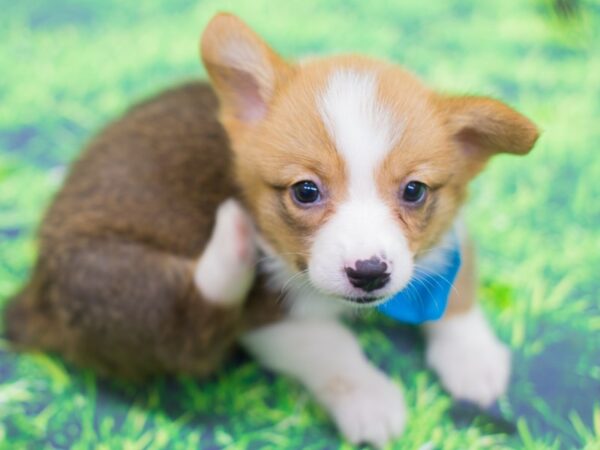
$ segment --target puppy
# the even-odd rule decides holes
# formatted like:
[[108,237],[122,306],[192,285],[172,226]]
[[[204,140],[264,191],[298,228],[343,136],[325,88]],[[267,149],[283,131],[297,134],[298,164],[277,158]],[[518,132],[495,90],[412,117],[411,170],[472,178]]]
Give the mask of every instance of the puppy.
[[365,358],[355,337],[337,319],[345,310],[377,306],[405,287],[418,267],[443,263],[445,238],[458,230],[464,262],[443,319],[426,325],[427,361],[453,396],[488,405],[505,391],[509,374],[509,353],[495,336],[474,299],[472,256],[458,217],[469,182],[496,153],[527,154],[537,140],[537,129],[528,119],[498,101],[480,97],[458,97],[436,94],[399,66],[361,56],[341,56],[287,63],[236,17],[222,13],[211,20],[201,39],[201,55],[213,87],[198,82],[167,92],[131,110],[94,139],[74,166],[41,225],[39,257],[29,282],[9,304],[6,315],[8,335],[18,347],[58,351],[70,360],[131,378],[173,371],[201,376],[215,370],[237,341],[266,367],[298,379],[329,412],[342,434],[350,441],[382,447],[400,434],[407,418],[400,389]]

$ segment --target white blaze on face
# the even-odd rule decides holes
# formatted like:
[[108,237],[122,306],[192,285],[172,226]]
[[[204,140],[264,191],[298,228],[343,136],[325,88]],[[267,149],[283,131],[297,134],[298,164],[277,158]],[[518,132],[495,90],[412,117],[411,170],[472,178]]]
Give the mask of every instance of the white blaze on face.
[[351,285],[345,272],[345,267],[355,267],[356,261],[369,259],[375,255],[387,263],[391,277],[388,285],[370,294],[378,296],[390,295],[404,287],[412,275],[412,256],[405,237],[390,208],[383,200],[378,191],[375,177],[377,170],[403,131],[403,125],[394,120],[393,116],[378,99],[377,78],[375,73],[341,70],[332,73],[324,90],[318,100],[319,112],[327,130],[338,152],[344,159],[348,176],[347,197],[343,203],[336,206],[336,212],[318,232],[312,247],[309,263],[309,275],[315,285],[326,292],[340,296],[359,297],[365,294]]

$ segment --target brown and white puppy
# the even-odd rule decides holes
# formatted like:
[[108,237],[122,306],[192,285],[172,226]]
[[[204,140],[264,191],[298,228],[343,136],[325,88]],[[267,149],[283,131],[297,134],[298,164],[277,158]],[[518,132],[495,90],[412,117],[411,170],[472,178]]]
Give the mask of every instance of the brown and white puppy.
[[[360,56],[329,57],[294,64],[284,61],[239,19],[223,13],[210,22],[202,37],[201,54],[219,101],[220,126],[216,120],[216,100],[208,87],[197,84],[171,91],[132,110],[95,139],[73,169],[42,225],[39,260],[29,283],[8,307],[7,332],[19,345],[59,351],[70,359],[129,376],[178,371],[200,375],[215,369],[236,340],[242,344],[265,366],[300,380],[330,413],[347,440],[382,446],[401,433],[406,415],[400,389],[365,358],[355,337],[336,319],[345,309],[378,305],[407,285],[417,267],[439,264],[445,237],[456,225],[468,184],[492,155],[502,152],[526,154],[537,139],[537,128],[526,118],[498,101],[477,97],[453,97],[436,94],[398,66]],[[463,266],[445,318],[426,326],[428,361],[452,395],[487,405],[504,392],[509,374],[509,356],[474,303],[473,266],[464,238]],[[258,241],[263,269],[252,288],[254,241]],[[276,301],[282,288],[286,293],[283,312]],[[247,208],[249,218],[231,198],[236,197]]]
[[[288,319],[245,335],[241,340],[266,367],[294,376],[307,386],[332,415],[343,434],[353,442],[365,441],[381,446],[400,433],[406,416],[398,388],[365,359],[354,337],[334,319],[345,306],[374,306],[405,287],[418,265],[435,264],[440,257],[445,235],[455,226],[469,181],[480,171],[491,156],[500,152],[527,154],[538,137],[537,129],[529,120],[498,101],[486,98],[445,96],[433,92],[399,66],[360,56],[339,56],[291,64],[283,60],[234,16],[217,16],[205,31],[201,47],[202,57],[220,100],[220,118],[231,140],[237,179],[263,240],[261,247],[271,258],[273,276],[287,290],[290,310]],[[428,340],[427,359],[452,395],[487,405],[504,392],[509,374],[509,354],[496,338],[474,301],[472,264],[467,255],[446,318],[426,326]]]

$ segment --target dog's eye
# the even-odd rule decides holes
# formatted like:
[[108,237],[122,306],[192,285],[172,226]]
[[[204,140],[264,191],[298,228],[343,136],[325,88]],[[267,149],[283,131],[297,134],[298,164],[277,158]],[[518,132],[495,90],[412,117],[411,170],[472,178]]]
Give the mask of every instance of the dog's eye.
[[321,195],[318,187],[315,183],[311,181],[305,180],[306,181],[301,181],[293,185],[291,189],[293,198],[297,202],[301,204],[310,204],[319,201]]
[[409,181],[404,188],[402,195],[402,200],[406,202],[414,205],[418,205],[423,203],[427,195],[428,189],[427,185],[418,181]]

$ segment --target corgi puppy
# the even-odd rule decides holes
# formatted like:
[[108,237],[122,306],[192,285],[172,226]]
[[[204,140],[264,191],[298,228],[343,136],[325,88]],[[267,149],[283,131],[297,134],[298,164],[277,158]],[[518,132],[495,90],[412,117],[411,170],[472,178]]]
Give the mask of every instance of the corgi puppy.
[[29,282],[7,307],[7,333],[18,347],[57,351],[69,359],[108,372],[133,377],[169,372],[203,375],[215,370],[235,343],[241,343],[263,366],[299,380],[329,413],[347,440],[382,447],[400,435],[407,417],[400,388],[366,359],[354,335],[337,320],[345,310],[378,306],[408,285],[418,267],[444,263],[444,237],[458,229],[463,262],[444,318],[424,325],[427,342],[426,359],[452,396],[488,405],[506,390],[510,366],[509,351],[495,336],[475,300],[472,252],[458,215],[470,182],[496,153],[527,154],[539,136],[534,123],[502,103],[488,98],[439,95],[397,65],[355,55],[317,58],[296,63],[286,62],[238,18],[220,13],[208,24],[201,41],[201,56],[212,84],[194,83],[165,93],[132,109],[98,136],[77,161],[41,225],[39,257]]

